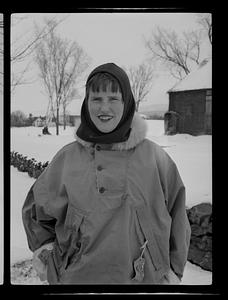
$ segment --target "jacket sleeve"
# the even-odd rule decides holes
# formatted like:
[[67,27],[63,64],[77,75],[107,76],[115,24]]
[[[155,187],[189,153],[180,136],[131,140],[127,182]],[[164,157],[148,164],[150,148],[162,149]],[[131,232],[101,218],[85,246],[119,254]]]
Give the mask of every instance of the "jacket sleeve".
[[182,181],[179,173],[175,163],[171,160],[170,166],[168,170],[167,177],[167,198],[168,200],[167,205],[169,213],[172,219],[171,227],[170,240],[170,259],[171,267],[177,276],[181,279],[183,275],[185,265],[187,261],[189,247],[190,243],[191,229],[188,219],[186,211],[186,196],[185,187]]
[[23,223],[27,237],[29,248],[33,252],[44,245],[54,241],[56,237],[56,227],[64,222],[66,210],[68,203],[68,199],[65,190],[64,179],[65,169],[67,169],[67,165],[66,161],[68,158],[68,166],[71,161],[69,157],[69,145],[67,145],[58,151],[51,161],[29,190],[22,209],[22,217]]
[[22,218],[24,227],[27,237],[28,244],[31,251],[33,252],[39,248],[43,245],[54,241],[55,237],[55,224],[56,220],[49,215],[46,203],[47,203],[48,199],[48,195],[45,184],[44,185],[43,179],[39,177],[30,189],[25,200],[22,210]]
[[167,153],[163,149],[159,152],[160,160],[160,172],[166,204],[167,208],[172,220],[171,224],[170,239],[170,266],[176,275],[181,279],[183,275],[185,265],[187,261],[189,247],[190,243],[191,229],[188,219],[186,209],[186,198],[185,187],[183,183],[175,163]]
[[24,227],[27,237],[28,244],[31,251],[33,252],[45,244],[55,241],[55,226],[57,221],[56,214],[51,211],[50,207],[58,207],[57,202],[60,191],[61,185],[61,175],[64,168],[64,147],[56,154],[46,168],[38,178],[30,189],[25,200],[24,204],[22,208],[22,218]]

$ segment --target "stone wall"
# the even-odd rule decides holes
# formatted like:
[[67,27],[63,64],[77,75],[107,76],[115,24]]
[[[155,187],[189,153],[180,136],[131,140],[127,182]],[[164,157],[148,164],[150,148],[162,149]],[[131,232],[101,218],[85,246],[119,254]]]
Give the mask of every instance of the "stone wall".
[[192,232],[191,233],[191,238],[189,251],[188,256],[188,261],[200,266],[202,268],[209,271],[212,271],[212,205],[209,203],[202,203],[192,207],[191,209],[187,209],[187,213],[188,217],[191,227]]

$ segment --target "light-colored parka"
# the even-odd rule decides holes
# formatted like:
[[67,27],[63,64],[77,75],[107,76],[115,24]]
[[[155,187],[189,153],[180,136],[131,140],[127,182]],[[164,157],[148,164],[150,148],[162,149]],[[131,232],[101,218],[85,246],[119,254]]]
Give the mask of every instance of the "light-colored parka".
[[[65,146],[58,152],[45,170],[36,181],[29,191],[22,210],[23,221],[30,249],[34,251],[47,243],[54,242],[54,248],[48,257],[48,280],[50,284],[89,284],[98,283],[133,284],[141,283],[158,284],[163,283],[164,277],[170,269],[181,279],[187,259],[190,237],[190,226],[187,218],[185,204],[185,189],[175,164],[168,154],[158,145],[146,138],[146,122],[136,114],[133,120],[131,134],[126,142],[109,145],[97,145],[81,140],[76,135],[76,141]],[[144,259],[143,270],[140,277],[134,267],[134,262],[140,257]],[[142,251],[143,244],[146,248]]]

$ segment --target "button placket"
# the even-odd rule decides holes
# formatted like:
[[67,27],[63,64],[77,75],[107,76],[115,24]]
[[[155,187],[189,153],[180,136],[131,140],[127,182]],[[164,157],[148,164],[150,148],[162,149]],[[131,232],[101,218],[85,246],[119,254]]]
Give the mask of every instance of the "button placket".
[[[99,177],[101,176],[100,172],[104,169],[102,165],[101,164],[100,165],[98,161],[97,163],[95,158],[95,164],[97,164],[96,168],[95,166],[96,178],[96,184],[97,190],[99,194],[103,194],[106,190],[105,187],[101,186],[100,182],[99,181]],[[96,150],[100,151],[101,149],[100,145],[97,145],[96,148]]]

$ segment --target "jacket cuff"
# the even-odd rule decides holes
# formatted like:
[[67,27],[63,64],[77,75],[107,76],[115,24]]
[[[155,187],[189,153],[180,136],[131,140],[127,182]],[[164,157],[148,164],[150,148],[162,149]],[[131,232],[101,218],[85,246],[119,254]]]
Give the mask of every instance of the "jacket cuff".
[[181,282],[181,278],[183,277],[181,277],[177,274],[170,268],[168,275],[169,279],[170,279],[171,283],[175,284],[179,284]]

